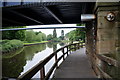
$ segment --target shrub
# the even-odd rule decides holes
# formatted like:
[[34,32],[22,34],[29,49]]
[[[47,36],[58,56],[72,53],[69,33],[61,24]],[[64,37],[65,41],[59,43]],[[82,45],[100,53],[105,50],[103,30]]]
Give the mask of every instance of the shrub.
[[19,48],[23,46],[23,42],[19,40],[3,40],[1,41],[0,42],[0,51],[4,52],[8,52]]

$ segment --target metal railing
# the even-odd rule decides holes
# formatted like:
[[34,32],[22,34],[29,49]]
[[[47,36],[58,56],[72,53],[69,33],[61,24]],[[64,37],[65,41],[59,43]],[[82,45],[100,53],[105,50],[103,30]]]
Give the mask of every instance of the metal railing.
[[[55,68],[58,68],[58,63],[63,57],[63,62],[65,59],[65,58],[66,53],[68,57],[69,53],[69,52],[74,51],[78,49],[84,45],[81,43],[73,43],[75,44],[70,44],[65,46],[61,48],[60,48],[51,54],[43,60],[41,61],[36,65],[29,70],[25,73],[17,78],[20,80],[28,80],[32,78],[39,70],[40,72],[40,80],[48,80],[53,72]],[[45,76],[45,66],[54,56],[55,58],[55,62],[52,66],[51,68]],[[63,54],[61,54],[63,55],[58,58],[57,55],[58,52],[62,51]],[[66,47],[67,51],[65,53],[65,49]]]

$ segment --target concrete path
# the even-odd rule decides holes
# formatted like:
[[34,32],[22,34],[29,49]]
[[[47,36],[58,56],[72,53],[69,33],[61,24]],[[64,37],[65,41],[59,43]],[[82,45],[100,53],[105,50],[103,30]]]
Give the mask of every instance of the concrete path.
[[53,78],[59,79],[57,78],[61,79],[59,78],[65,78],[63,79],[68,78],[96,78],[96,74],[95,76],[94,72],[91,67],[87,56],[85,53],[85,48],[82,48],[76,51],[71,53],[65,60],[64,62],[63,60],[63,62],[55,72],[53,76],[55,76]]

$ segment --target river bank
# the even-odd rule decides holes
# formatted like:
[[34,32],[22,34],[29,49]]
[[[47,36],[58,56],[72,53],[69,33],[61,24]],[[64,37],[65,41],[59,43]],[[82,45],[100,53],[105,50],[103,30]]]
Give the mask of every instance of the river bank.
[[48,41],[41,41],[43,42],[39,42],[29,43],[24,43],[24,46],[36,45],[46,43],[50,42]]
[[[49,56],[52,53],[56,50],[62,47],[59,43],[51,42],[49,42],[44,44],[43,43],[38,45],[24,46],[24,49],[22,50],[17,50],[13,52],[10,52],[10,54],[5,54],[1,56],[3,56],[2,59],[3,66],[2,64],[3,69],[2,73],[3,77],[7,78],[6,77],[12,78],[11,77],[13,78],[14,76],[14,78],[19,76],[23,74],[34,66],[42,60]],[[45,69],[46,67],[46,74],[47,72],[54,63],[54,59],[52,60],[47,64],[46,63]],[[40,73],[36,74],[33,78],[40,78],[39,74]],[[58,56],[59,58],[59,55],[62,55],[62,52],[60,52]]]
[[8,53],[12,51],[14,51],[18,49],[23,47],[23,42],[19,40],[14,40],[16,39],[12,40],[0,40],[0,53],[1,51],[4,55],[4,53]]
[[4,53],[3,54],[11,52],[19,49],[20,48],[24,47],[25,46],[36,45],[46,43],[50,41],[43,41],[39,42],[27,43],[23,41],[17,40],[1,40],[0,43],[0,52]]

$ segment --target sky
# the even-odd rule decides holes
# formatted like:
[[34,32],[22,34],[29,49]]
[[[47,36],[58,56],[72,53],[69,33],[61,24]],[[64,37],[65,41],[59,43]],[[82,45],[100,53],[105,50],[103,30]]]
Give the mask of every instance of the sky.
[[[42,27],[63,27],[68,26],[68,27],[72,26],[76,26],[76,24],[60,24],[58,25],[43,25],[31,26],[27,26],[27,28],[28,28],[37,27],[35,28]],[[67,29],[63,28],[65,29],[56,29],[57,35],[57,37],[61,36],[61,30],[64,30],[64,34],[65,34],[75,29],[76,28],[65,28]],[[45,35],[53,34],[53,29],[34,29],[32,30],[37,32],[41,31],[43,33],[47,34]]]

